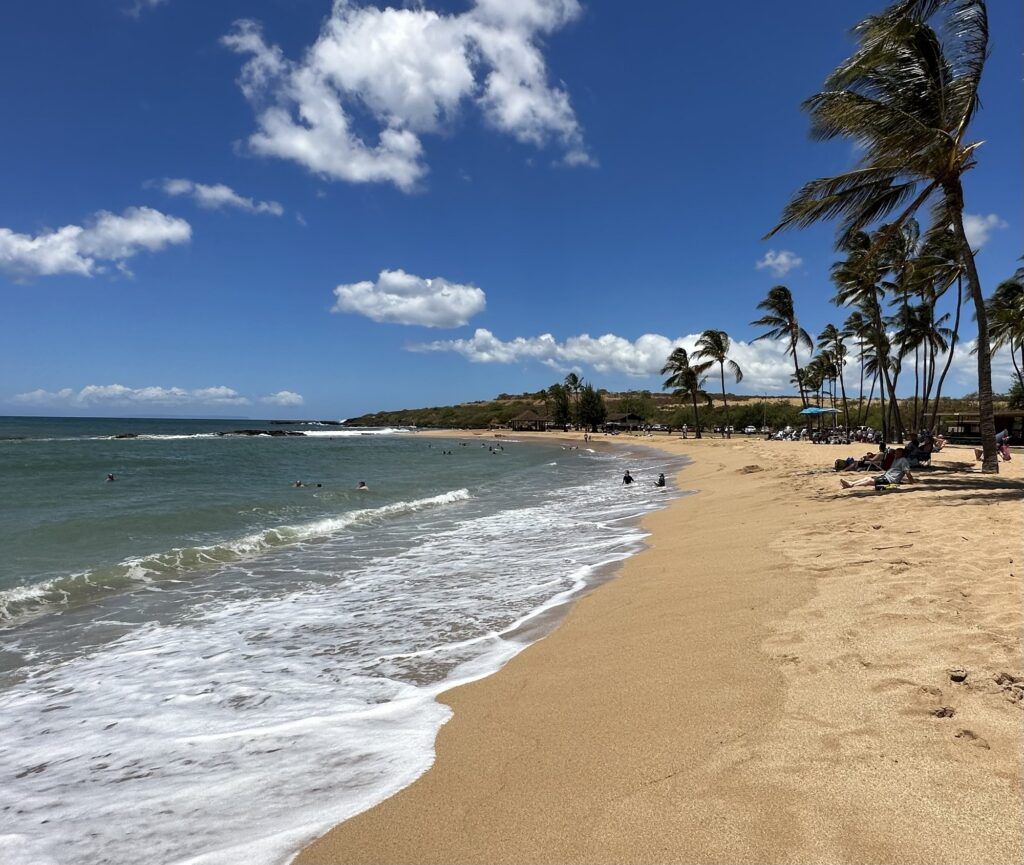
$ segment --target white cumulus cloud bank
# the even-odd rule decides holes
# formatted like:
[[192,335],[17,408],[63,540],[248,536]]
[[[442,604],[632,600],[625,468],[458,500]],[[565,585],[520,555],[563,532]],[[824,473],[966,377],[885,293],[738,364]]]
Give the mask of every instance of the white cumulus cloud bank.
[[[234,389],[223,385],[191,389],[177,387],[149,386],[134,388],[119,384],[87,385],[78,390],[66,388],[55,391],[40,389],[15,395],[12,400],[15,404],[37,406],[70,406],[74,407],[147,405],[154,406],[246,406],[252,404],[253,400]],[[258,398],[261,403],[282,406],[303,405],[304,399],[300,394],[290,391],[281,391]]]
[[[503,341],[486,329],[480,328],[468,339],[446,340],[411,346],[410,351],[453,351],[474,362],[487,363],[515,363],[530,359],[560,371],[587,366],[600,373],[620,373],[635,377],[657,376],[674,347],[682,347],[692,354],[700,334],[690,334],[673,339],[659,334],[644,334],[633,341],[611,333],[596,337],[584,334],[558,341],[551,334]],[[754,343],[733,341],[730,357],[738,362],[744,372],[744,385],[750,390],[790,391],[789,379],[793,372],[792,362],[782,343],[769,341]]]
[[971,214],[964,214],[963,219],[965,234],[972,249],[976,251],[987,243],[993,230],[1008,228],[1008,223],[996,214],[981,215]]
[[757,270],[768,269],[775,277],[782,277],[802,264],[803,260],[794,253],[786,250],[769,250],[755,265]]
[[275,201],[258,201],[242,196],[225,184],[209,184],[198,183],[188,179],[179,178],[175,179],[165,179],[162,184],[162,189],[171,196],[189,196],[202,207],[208,209],[233,208],[256,214],[268,214],[279,216],[283,214],[284,210],[281,204]]
[[125,270],[125,261],[142,251],[156,252],[170,245],[187,243],[191,237],[191,227],[188,222],[148,207],[131,207],[119,215],[104,211],[98,212],[85,226],[69,225],[35,235],[20,234],[6,228],[0,228],[0,270],[22,277],[68,274],[90,276],[106,271],[105,262],[114,263],[120,270]]
[[290,391],[284,390],[261,397],[260,402],[267,404],[281,406],[296,406],[304,404],[304,398],[300,394]]
[[486,303],[485,293],[479,288],[472,285],[454,283],[440,277],[424,278],[398,270],[381,270],[377,280],[338,285],[333,291],[337,299],[332,311],[360,314],[379,322],[440,328],[458,327],[466,324],[475,315],[484,310]]
[[[622,374],[639,378],[658,376],[669,354],[676,347],[683,347],[692,358],[700,334],[690,334],[673,339],[659,334],[644,334],[633,341],[611,333],[596,337],[584,334],[560,341],[550,334],[501,340],[487,329],[478,328],[470,338],[438,341],[408,346],[407,350],[415,352],[455,352],[476,363],[496,363],[509,364],[533,361],[563,372],[588,367],[601,374]],[[738,387],[726,371],[726,389],[746,393],[766,392],[795,394],[793,362],[783,341],[748,342],[732,340],[729,356],[744,370],[743,382]],[[956,345],[949,378],[958,392],[975,390],[977,386],[977,358],[971,353],[976,341],[970,340]],[[1000,392],[1008,389],[1012,380],[1012,366],[1008,350],[1004,349],[993,354],[993,388]],[[845,370],[847,393],[856,393],[859,385],[859,365],[855,350],[851,347]],[[713,392],[720,387],[719,370],[714,366],[708,373],[708,389]],[[903,378],[903,387],[913,387],[913,369],[908,366]],[[810,358],[802,352],[800,362],[803,367]],[[946,362],[944,353],[938,360],[940,367]]]
[[[582,14],[578,0],[477,0],[465,13],[445,14],[414,5],[409,8],[358,7],[347,0],[337,0],[318,37],[300,61],[289,60],[278,46],[267,43],[256,21],[240,20],[222,42],[235,52],[248,56],[238,83],[257,114],[257,129],[248,140],[249,149],[258,154],[291,160],[324,177],[355,183],[389,182],[409,192],[426,173],[421,136],[447,132],[465,104],[475,105],[490,126],[524,143],[540,147],[553,141],[561,148],[565,165],[593,164],[565,87],[550,83],[540,38],[565,26]],[[354,117],[369,117],[375,129],[367,133],[357,126]]]
[[293,391],[283,390],[254,398],[245,395],[233,388],[221,385],[191,389],[159,386],[131,387],[120,384],[96,385],[91,383],[78,390],[68,388],[52,391],[38,389],[13,396],[11,402],[20,406],[81,408],[100,407],[118,407],[193,408],[244,407],[257,403],[280,407],[302,406],[305,401],[302,395]]

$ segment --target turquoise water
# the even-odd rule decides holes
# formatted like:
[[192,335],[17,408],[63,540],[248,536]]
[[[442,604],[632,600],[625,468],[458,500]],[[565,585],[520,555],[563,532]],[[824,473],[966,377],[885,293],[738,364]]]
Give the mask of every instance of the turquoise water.
[[[650,452],[601,452],[487,436],[467,442],[316,425],[273,425],[268,422],[0,418],[0,472],[10,491],[0,505],[0,728],[0,859],[5,863],[282,863],[315,834],[404,787],[431,764],[435,732],[449,714],[435,697],[454,684],[489,674],[537,636],[528,627],[590,585],[607,566],[637,551],[643,539],[636,517],[663,504],[674,490],[656,491],[649,481],[679,465]],[[252,428],[304,432],[288,437],[217,435]],[[618,481],[627,466],[640,482],[625,488]]]

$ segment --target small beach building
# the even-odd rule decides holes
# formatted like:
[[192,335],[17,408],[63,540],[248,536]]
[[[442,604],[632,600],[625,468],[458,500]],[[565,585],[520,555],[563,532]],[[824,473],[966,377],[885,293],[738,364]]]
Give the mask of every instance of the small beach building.
[[635,430],[643,428],[645,424],[645,420],[642,416],[632,413],[610,414],[605,421],[605,429],[616,429]]
[[[938,431],[943,432],[952,443],[980,444],[980,416],[976,413],[943,413],[939,415]],[[998,409],[994,412],[995,428],[997,432],[1006,429],[1010,434],[1010,445],[1015,446],[1024,445],[1024,411],[1004,409]]]
[[545,431],[547,424],[547,417],[543,416],[532,410],[528,409],[510,420],[510,425],[513,431]]

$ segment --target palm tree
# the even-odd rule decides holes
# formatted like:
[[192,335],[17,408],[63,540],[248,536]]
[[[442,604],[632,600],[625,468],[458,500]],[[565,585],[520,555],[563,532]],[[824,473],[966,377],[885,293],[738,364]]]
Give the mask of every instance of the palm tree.
[[[987,303],[987,309],[991,325],[992,350],[1008,347],[1015,372],[1020,382],[1024,385],[1024,268],[1019,268],[1013,277],[1002,282]],[[1017,352],[1021,355],[1018,365]]]
[[809,351],[813,351],[813,343],[807,331],[801,328],[797,319],[791,292],[787,287],[779,285],[770,289],[766,298],[756,308],[766,311],[765,315],[751,323],[754,326],[769,328],[765,333],[755,337],[753,341],[764,339],[786,339],[789,344],[788,352],[792,356],[802,404],[805,409],[808,403],[801,380],[798,353],[798,347],[803,344]]
[[[883,278],[888,268],[880,259],[880,245],[864,232],[858,232],[846,240],[840,248],[847,253],[846,259],[835,263],[831,269],[832,279],[838,290],[833,300],[837,305],[855,305],[870,325],[866,335],[877,361],[873,366],[881,381],[880,393],[884,404],[885,392],[889,394],[890,406],[897,406],[897,415],[894,419],[895,426],[902,432],[902,422],[898,415],[898,404],[896,400],[894,371],[891,362],[891,347],[881,304],[884,297]],[[883,408],[882,434],[884,442],[889,425]]]
[[[892,297],[891,304],[899,306],[899,310],[889,323],[895,325],[897,330],[896,351],[890,358],[893,369],[893,391],[897,390],[904,354],[899,338],[900,333],[906,332],[905,325],[910,317],[910,298],[914,291],[917,255],[920,238],[920,227],[916,219],[909,218],[900,225],[882,225],[876,233],[879,256],[878,261],[888,278],[881,281],[881,289]],[[898,408],[895,399],[892,404]]]
[[[858,310],[854,310],[847,318],[841,333],[844,338],[858,339],[858,356],[860,367],[860,378],[858,402],[857,425],[860,426],[863,422],[863,417],[866,412],[863,396],[863,391],[865,367],[865,339],[870,327],[870,323],[864,314]],[[871,394],[873,395],[876,379],[872,379]],[[871,400],[871,395],[868,399],[868,407]]]
[[927,425],[929,429],[935,430],[943,385],[952,363],[959,336],[963,297],[962,286],[964,267],[959,257],[959,243],[949,226],[938,226],[929,232],[920,255],[920,267],[922,278],[931,284],[930,295],[932,305],[956,282],[957,290],[954,324],[948,335],[948,348],[944,367],[937,383],[931,418]]
[[741,382],[743,378],[743,373],[740,367],[735,361],[728,358],[730,347],[730,338],[724,331],[708,329],[702,333],[696,344],[697,350],[693,355],[694,359],[707,359],[696,366],[698,372],[703,372],[711,367],[716,362],[720,368],[721,386],[726,419],[724,437],[731,437],[731,424],[725,388],[724,371],[727,364],[737,383]]
[[834,364],[837,370],[841,390],[844,416],[844,424],[848,431],[850,426],[849,415],[843,372],[847,352],[844,341],[844,333],[838,330],[833,324],[829,323],[817,337],[818,343],[823,346],[830,352]]
[[[767,236],[790,226],[805,227],[821,220],[840,217],[840,243],[889,214],[898,213],[892,224],[899,227],[928,201],[933,200],[932,225],[951,225],[974,305],[978,329],[978,393],[984,472],[997,472],[988,320],[980,281],[963,222],[964,202],[963,175],[977,164],[975,154],[982,142],[966,142],[966,132],[979,106],[978,90],[987,53],[988,26],[985,0],[900,0],[881,14],[863,19],[854,30],[860,48],[827,78],[823,90],[803,103],[811,118],[813,136],[819,139],[851,138],[861,146],[862,157],[856,170],[806,183],[784,209],[781,221]],[[939,18],[934,29],[928,21]]]
[[707,378],[702,375],[702,371],[691,365],[686,350],[681,347],[677,347],[671,353],[661,371],[662,375],[670,375],[663,384],[663,388],[667,389],[672,388],[675,395],[682,397],[691,397],[694,416],[694,424],[697,438],[702,438],[697,400],[699,396],[710,405],[710,399],[703,388]]
[[576,426],[578,430],[580,423],[579,415],[580,394],[585,385],[584,379],[574,372],[570,372],[564,379],[564,384],[568,391],[574,395]]

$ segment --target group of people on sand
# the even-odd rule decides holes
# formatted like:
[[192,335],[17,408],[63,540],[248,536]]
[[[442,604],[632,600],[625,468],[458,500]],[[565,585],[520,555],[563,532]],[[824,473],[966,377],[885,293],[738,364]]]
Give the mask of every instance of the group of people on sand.
[[[1012,458],[1009,445],[1010,435],[1008,429],[1005,428],[996,434],[995,439],[996,447],[1000,457],[1004,461],[1008,461]],[[980,462],[983,458],[983,448],[975,448],[975,458]]]
[[[627,469],[624,474],[622,480],[622,485],[630,485],[636,482],[636,480],[631,474],[629,470]],[[664,473],[660,473],[654,483],[654,487],[662,488],[666,486],[666,481]]]
[[873,485],[876,490],[895,487],[904,481],[911,482],[916,481],[910,470],[929,466],[933,454],[941,450],[946,444],[945,438],[940,435],[933,435],[925,429],[919,434],[912,434],[908,442],[897,448],[866,453],[859,460],[852,457],[837,460],[834,467],[836,471],[881,471],[881,474],[873,474],[856,481],[839,480],[843,489]]

